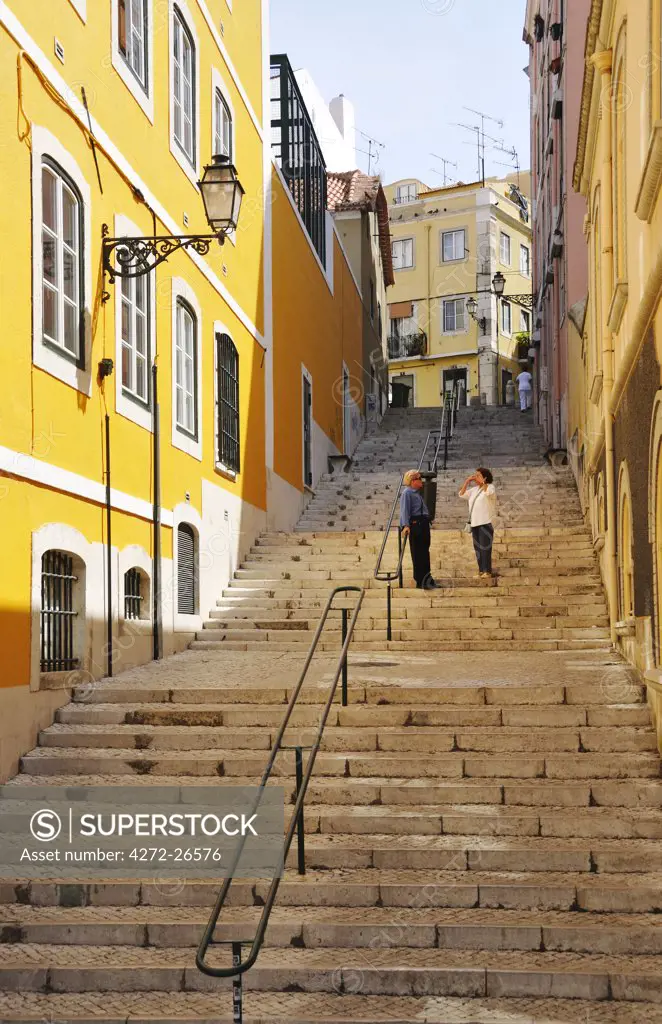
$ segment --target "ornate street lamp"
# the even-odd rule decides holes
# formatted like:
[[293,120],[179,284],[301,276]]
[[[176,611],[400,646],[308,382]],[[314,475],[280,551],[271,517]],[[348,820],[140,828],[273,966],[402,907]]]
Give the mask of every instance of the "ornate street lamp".
[[[245,191],[238,178],[236,170],[227,156],[219,155],[213,157],[213,163],[205,167],[202,180],[198,182],[208,223],[214,234],[202,235],[176,235],[109,238],[109,228],[105,223],[102,229],[103,271],[108,274],[110,283],[114,283],[115,278],[139,277],[147,274],[179,249],[192,249],[200,255],[207,255],[214,239],[223,245],[226,235],[237,228],[243,198]],[[104,302],[110,296],[104,291]]]
[[478,304],[476,298],[472,296],[467,300],[466,305],[467,311],[472,319],[477,322],[483,334],[485,334],[487,326],[487,317],[477,317]]
[[511,301],[519,305],[532,309],[533,303],[533,296],[530,294],[514,294],[504,295],[506,281],[505,277],[501,271],[497,271],[492,281],[493,291],[497,299],[504,298],[508,301]]
[[504,293],[506,281],[505,277],[501,271],[498,271],[494,276],[492,283],[494,293],[497,298],[502,298]]

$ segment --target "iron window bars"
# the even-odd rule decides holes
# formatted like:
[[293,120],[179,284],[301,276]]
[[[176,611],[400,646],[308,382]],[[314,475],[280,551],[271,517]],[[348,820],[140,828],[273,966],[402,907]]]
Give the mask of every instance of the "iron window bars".
[[141,619],[141,602],[144,600],[141,594],[142,584],[142,575],[139,569],[133,567],[124,574],[124,609],[125,619],[130,620]]
[[322,264],[326,266],[326,237],[327,183],[326,166],[322,151],[288,57],[281,54],[271,56],[271,114],[272,148],[309,236]]
[[217,338],[217,391],[218,413],[218,461],[224,467],[234,472],[240,472],[240,427],[239,404],[239,362],[237,350],[231,338],[226,334],[219,334]]
[[49,550],[42,555],[41,576],[41,672],[54,672],[70,670],[79,667],[79,660],[74,653],[74,619],[78,613],[74,610],[74,590],[78,577],[73,574],[73,556],[57,550]]

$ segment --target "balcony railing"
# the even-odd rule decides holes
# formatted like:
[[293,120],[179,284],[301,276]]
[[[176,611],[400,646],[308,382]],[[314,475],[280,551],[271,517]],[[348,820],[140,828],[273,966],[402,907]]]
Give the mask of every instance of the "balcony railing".
[[414,334],[401,336],[389,336],[388,341],[388,351],[390,359],[396,359],[409,358],[419,356],[423,356],[427,354],[427,334],[423,331]]

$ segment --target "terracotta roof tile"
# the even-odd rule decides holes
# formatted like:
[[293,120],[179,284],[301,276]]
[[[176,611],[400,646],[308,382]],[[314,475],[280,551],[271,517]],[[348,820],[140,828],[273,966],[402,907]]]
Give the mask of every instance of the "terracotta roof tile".
[[327,172],[327,205],[330,212],[335,213],[354,210],[368,210],[377,213],[382,259],[386,286],[394,283],[388,210],[388,206],[379,176],[368,176],[357,169],[349,172]]

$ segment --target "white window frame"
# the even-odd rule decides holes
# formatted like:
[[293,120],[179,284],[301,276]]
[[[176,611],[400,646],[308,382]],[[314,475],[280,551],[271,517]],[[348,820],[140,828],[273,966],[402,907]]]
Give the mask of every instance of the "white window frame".
[[[236,341],[234,332],[224,323],[220,321],[215,321],[213,326],[214,352],[214,464],[217,471],[233,482],[237,479],[237,471],[228,467],[218,459],[219,445],[219,405],[218,382],[218,352],[217,335],[226,335],[231,339],[237,351],[239,358],[239,347]],[[240,406],[240,433],[241,431],[241,404]],[[241,376],[240,378],[240,389],[241,387]]]
[[118,0],[111,0],[111,58],[113,67],[150,122],[154,124],[154,85],[153,66],[154,62],[153,31],[153,0],[146,0],[147,22],[145,36],[145,50],[147,65],[147,77],[144,87],[132,70],[119,48],[118,25]]
[[[202,436],[202,373],[204,329],[201,306],[194,291],[187,282],[180,278],[172,278],[171,359],[172,397],[171,433],[173,446],[202,462],[203,449]],[[197,389],[195,438],[178,427],[176,420],[176,393],[177,389],[176,372],[176,352],[178,309],[180,300],[191,308],[197,320],[197,339],[195,384]]]
[[[500,263],[505,266],[510,267],[512,258],[512,242],[511,237],[508,233],[501,231],[500,236],[499,255]],[[504,242],[507,241],[508,257],[507,261],[504,258]]]
[[[68,385],[90,396],[92,387],[91,348],[91,321],[92,271],[91,190],[78,165],[53,134],[45,128],[31,124],[32,153],[32,274],[33,334],[32,357],[33,364]],[[80,365],[63,352],[43,340],[43,296],[42,292],[43,272],[42,230],[43,201],[42,164],[45,159],[49,159],[63,170],[77,188],[82,202],[83,237],[80,257],[82,262],[80,305],[84,324]]]
[[[188,178],[196,187],[199,176],[200,154],[200,45],[194,22],[185,0],[169,0],[169,95],[170,117],[170,151]],[[192,41],[194,49],[192,69],[194,78],[192,103],[193,121],[193,161],[189,160],[183,149],[175,138],[174,130],[175,118],[174,85],[174,39],[176,18],[184,23]]]
[[[440,249],[440,263],[458,262],[466,259],[466,228],[459,228],[457,229],[452,229],[440,232],[440,238],[441,242]],[[445,240],[447,236],[454,236],[462,234],[461,256],[445,257]],[[453,244],[453,251],[455,251],[455,241]]]
[[216,139],[217,131],[216,102],[217,92],[221,96],[227,107],[231,117],[230,144],[232,164],[236,164],[236,124],[235,109],[230,97],[230,93],[226,83],[219,71],[213,67],[212,70],[212,120],[211,154],[216,156]]
[[[455,296],[441,299],[441,334],[448,336],[468,333],[468,315],[466,309],[466,298]],[[457,324],[457,315],[458,303],[462,313],[463,323],[463,327],[450,330],[446,330],[446,304],[452,302],[455,304],[455,320]]]
[[[147,332],[148,354],[148,400],[147,405],[126,391],[122,382],[122,291],[120,278],[115,281],[115,390],[116,412],[150,432],[153,428],[151,368],[154,360],[156,341],[156,287],[155,274],[151,273],[147,277],[147,285],[149,289],[148,302],[148,325]],[[143,236],[146,232],[124,215],[116,214],[114,220],[114,236],[118,238],[125,236]]]
[[[418,199],[418,187],[416,182],[409,182],[409,183],[397,185],[395,198],[398,205],[403,205],[409,203],[416,202]],[[401,196],[401,191],[405,190],[409,193],[407,198],[403,199]],[[411,190],[414,189],[414,195],[412,199],[411,195]]]
[[[520,243],[520,272],[524,277],[531,278],[531,248],[523,243]],[[523,263],[524,265],[523,256],[526,251],[527,257],[526,261],[528,269],[524,269]]]
[[83,22],[86,23],[87,19],[87,0],[70,0],[71,4]]
[[[501,299],[501,333],[509,337],[512,335],[512,305],[509,301]],[[505,323],[505,316],[506,310],[508,311],[509,326],[506,330]]]
[[409,270],[415,268],[415,245],[413,237],[407,237],[405,238],[392,238],[392,257],[395,262],[395,255],[394,250],[396,245],[401,245],[406,242],[411,243],[411,264],[404,266],[396,266],[394,261],[394,269],[397,272],[404,270]]
[[[531,313],[527,310],[520,308],[520,332],[525,333],[530,333],[531,327]],[[525,320],[528,321],[525,327]]]

